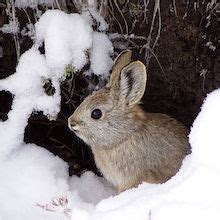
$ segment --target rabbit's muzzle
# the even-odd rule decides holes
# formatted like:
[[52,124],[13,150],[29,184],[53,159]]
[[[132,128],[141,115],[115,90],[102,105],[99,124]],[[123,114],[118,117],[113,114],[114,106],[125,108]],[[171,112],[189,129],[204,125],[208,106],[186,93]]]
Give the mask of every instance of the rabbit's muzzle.
[[68,119],[68,126],[70,129],[71,130],[75,132],[77,132],[79,128],[78,127],[78,122],[71,117]]

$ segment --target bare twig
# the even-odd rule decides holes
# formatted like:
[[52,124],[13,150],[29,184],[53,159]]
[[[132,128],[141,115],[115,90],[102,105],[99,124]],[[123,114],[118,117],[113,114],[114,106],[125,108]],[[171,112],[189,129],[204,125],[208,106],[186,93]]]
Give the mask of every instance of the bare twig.
[[114,12],[113,6],[111,1],[109,1],[110,8],[109,6],[108,9],[110,13],[113,18],[113,20],[114,18],[117,23],[119,27],[121,34],[123,34],[123,29],[121,24],[117,18],[115,17]]
[[[17,63],[20,57],[20,46],[19,42],[18,35],[17,33],[14,33],[13,36],[15,44],[16,53],[17,57]],[[11,0],[11,1],[7,3],[7,8],[10,8],[10,4],[11,2],[11,7],[12,17],[13,23],[16,23],[16,20],[15,9],[16,11],[15,7],[14,0]]]
[[153,45],[152,50],[154,49],[159,39],[161,30],[161,18],[160,5],[159,6],[160,0],[158,0],[157,10],[158,12],[158,30],[156,38]]
[[25,13],[28,20],[29,24],[32,23],[30,17],[25,8],[23,8],[23,10]]
[[147,20],[147,8],[149,4],[149,0],[145,1],[144,2],[144,17],[143,21],[141,25],[143,25]]
[[129,33],[127,21],[126,20],[123,13],[122,12],[117,2],[117,0],[114,0],[114,3],[121,16],[123,20],[125,25],[126,33],[127,35]]
[[173,0],[173,6],[175,15],[178,16],[177,13],[176,4],[176,0]]
[[62,10],[58,1],[59,0],[55,0],[56,4],[56,5],[60,11],[61,10]]
[[[147,43],[142,47],[146,49],[145,53],[145,57],[147,64],[147,66],[149,62],[151,57],[152,52],[158,41],[160,35],[161,29],[161,21],[160,4],[160,0],[155,0],[154,11],[153,10],[153,15],[151,23],[150,31],[147,39]],[[153,45],[151,49],[151,40],[153,31],[155,24],[155,20],[157,13],[158,15],[158,26],[157,35]]]

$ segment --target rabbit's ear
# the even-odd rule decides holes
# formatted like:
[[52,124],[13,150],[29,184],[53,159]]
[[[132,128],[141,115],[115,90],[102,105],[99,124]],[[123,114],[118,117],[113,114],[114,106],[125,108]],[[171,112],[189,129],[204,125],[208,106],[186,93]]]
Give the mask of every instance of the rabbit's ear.
[[114,62],[114,67],[113,65],[112,73],[111,75],[109,84],[112,85],[114,85],[117,81],[118,83],[118,80],[120,76],[121,70],[130,63],[131,63],[131,61],[132,51],[130,50],[125,50],[121,52],[117,57]]
[[140,61],[136,61],[131,63],[127,66],[122,69],[118,83],[118,89],[119,99],[129,105],[132,105],[138,103],[142,97],[145,91],[147,78],[146,69],[145,65],[141,62]]

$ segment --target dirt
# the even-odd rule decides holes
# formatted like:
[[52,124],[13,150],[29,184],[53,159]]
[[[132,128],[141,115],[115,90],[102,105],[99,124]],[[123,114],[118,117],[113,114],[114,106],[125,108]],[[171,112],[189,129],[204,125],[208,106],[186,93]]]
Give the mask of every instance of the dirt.
[[[178,16],[177,16],[162,8],[162,19],[163,21],[161,35],[155,52],[163,69],[163,72],[155,59],[151,60],[148,71],[148,87],[145,98],[145,105],[147,110],[157,112],[163,112],[173,116],[181,121],[189,127],[191,126],[200,109],[206,94],[219,87],[220,83],[219,79],[220,75],[219,63],[220,53],[219,43],[220,35],[220,24],[219,17],[216,13],[205,12],[205,5],[200,7],[195,11],[191,4],[188,10],[187,16],[183,19],[184,15],[186,11],[183,3],[177,5]],[[216,48],[214,51],[207,46],[207,42],[212,42],[212,45]],[[207,28],[206,26],[209,22],[206,18],[210,15],[210,24]]]

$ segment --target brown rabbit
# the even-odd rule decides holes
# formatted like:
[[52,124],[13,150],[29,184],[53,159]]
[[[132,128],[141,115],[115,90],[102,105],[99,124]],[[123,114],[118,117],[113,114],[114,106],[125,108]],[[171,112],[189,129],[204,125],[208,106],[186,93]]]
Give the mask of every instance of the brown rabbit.
[[146,84],[146,69],[143,63],[139,61],[131,62],[131,51],[127,50],[119,55],[115,62],[109,83],[104,87],[86,98],[70,117],[68,121],[69,127],[83,140],[91,147],[95,160],[97,166],[103,174],[105,178],[115,186],[116,186],[119,192],[136,186],[144,181],[151,183],[162,183],[166,181],[178,172],[184,158],[190,151],[187,136],[187,130],[181,123],[170,117],[164,114],[156,113],[145,113],[138,104],[144,93]]

